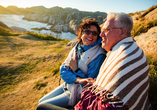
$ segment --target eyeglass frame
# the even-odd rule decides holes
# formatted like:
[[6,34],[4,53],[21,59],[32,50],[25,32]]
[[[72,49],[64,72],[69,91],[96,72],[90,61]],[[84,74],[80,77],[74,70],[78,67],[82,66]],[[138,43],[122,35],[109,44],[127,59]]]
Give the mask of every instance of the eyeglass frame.
[[101,29],[101,32],[107,33],[109,30],[114,29],[121,29],[125,27],[112,27],[114,28],[109,28],[103,29],[103,32]]
[[[83,32],[88,35],[89,35],[92,33],[93,36],[97,36],[98,34],[98,32],[89,30],[90,29],[86,29],[81,32]],[[89,34],[87,34],[86,30],[87,31],[89,31]]]

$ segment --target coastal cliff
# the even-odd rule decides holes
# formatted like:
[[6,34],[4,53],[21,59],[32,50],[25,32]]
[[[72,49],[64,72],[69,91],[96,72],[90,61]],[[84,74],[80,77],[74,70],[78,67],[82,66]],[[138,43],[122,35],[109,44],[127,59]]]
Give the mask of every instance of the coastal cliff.
[[58,7],[52,7],[54,8],[46,9],[45,8],[45,13],[43,14],[38,11],[34,11],[36,12],[32,14],[26,14],[23,19],[29,20],[31,21],[35,21],[47,23],[53,26],[49,29],[55,32],[59,32],[59,33],[63,31],[64,32],[69,32],[74,33],[76,30],[78,26],[82,21],[83,20],[89,18],[94,18],[99,21],[102,21],[98,23],[101,24],[102,24],[104,17],[105,19],[107,14],[103,12],[88,12],[80,11],[76,9],[68,8],[63,8],[65,9]]
[[103,23],[103,19],[105,19],[107,15],[107,13],[103,12],[95,12],[79,11],[78,9],[68,8],[62,8],[57,6],[55,7],[50,8],[46,8],[43,6],[36,6],[28,8],[19,8],[15,6],[9,6],[6,8],[5,8],[2,6],[0,6],[0,10],[4,10],[2,11],[0,11],[0,14],[15,14],[24,15],[24,17],[23,19],[31,21],[36,21],[49,24],[50,25],[52,25],[50,29],[51,30],[54,32],[60,33],[61,32],[68,32],[75,33],[76,30],[78,26],[82,21],[83,20],[89,18],[94,18],[99,21],[100,21],[99,24],[101,24]]

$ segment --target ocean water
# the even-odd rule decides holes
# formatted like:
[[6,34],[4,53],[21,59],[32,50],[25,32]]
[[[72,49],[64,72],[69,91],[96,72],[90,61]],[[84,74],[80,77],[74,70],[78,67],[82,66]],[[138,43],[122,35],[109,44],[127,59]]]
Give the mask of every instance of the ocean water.
[[[34,21],[29,21],[21,19],[25,16],[21,15],[12,15],[0,14],[0,21],[4,23],[8,26],[10,27],[13,26],[24,28],[28,31],[33,31],[37,33],[40,31],[36,30],[31,30],[31,28],[43,28],[43,27],[47,29],[48,29],[52,26],[50,25],[45,24],[47,23],[42,23]],[[61,39],[67,38],[65,39],[71,40],[77,37],[76,35],[69,32],[61,32],[63,33],[59,33],[58,36],[60,36]],[[43,30],[39,32],[42,34],[47,34],[45,33],[50,34],[50,33],[54,36],[56,36],[57,33],[55,33],[49,30]]]

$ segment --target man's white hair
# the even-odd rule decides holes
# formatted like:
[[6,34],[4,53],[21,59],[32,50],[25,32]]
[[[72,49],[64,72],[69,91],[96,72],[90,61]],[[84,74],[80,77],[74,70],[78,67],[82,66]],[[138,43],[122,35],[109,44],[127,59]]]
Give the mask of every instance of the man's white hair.
[[107,19],[112,19],[113,18],[115,22],[115,26],[118,27],[122,27],[126,28],[127,32],[127,36],[130,37],[131,35],[131,31],[133,27],[133,21],[131,16],[127,14],[123,13],[111,13],[107,15]]

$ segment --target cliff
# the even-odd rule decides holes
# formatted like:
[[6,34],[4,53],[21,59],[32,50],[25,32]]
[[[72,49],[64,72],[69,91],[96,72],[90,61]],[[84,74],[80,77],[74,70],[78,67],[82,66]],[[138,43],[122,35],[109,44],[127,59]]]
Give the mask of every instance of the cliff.
[[[81,23],[83,19],[92,18],[94,18],[99,21],[103,21],[104,17],[105,19],[107,14],[103,12],[90,12],[80,11],[76,9],[68,8],[54,7],[49,9],[45,8],[40,10],[36,10],[39,8],[37,7],[32,8],[29,9],[34,11],[34,13],[32,14],[25,14],[24,18],[23,19],[34,21],[42,22],[47,23],[53,26],[49,29],[55,32],[70,32],[75,33],[75,31],[80,23]],[[102,22],[98,23],[101,24],[102,24]]]
[[106,18],[107,13],[103,12],[93,12],[79,11],[78,9],[68,8],[62,8],[57,6],[55,7],[50,8],[46,8],[43,6],[36,6],[28,8],[19,8],[15,6],[9,6],[6,8],[5,8],[2,6],[0,6],[0,14],[15,14],[24,15],[24,19],[31,21],[36,21],[46,23],[51,25],[53,26],[49,29],[51,30],[59,33],[63,31],[64,32],[68,32],[75,33],[75,31],[80,23],[81,23],[83,19],[90,18],[94,18],[99,21],[102,21],[98,23],[101,24],[103,23],[103,19]]

